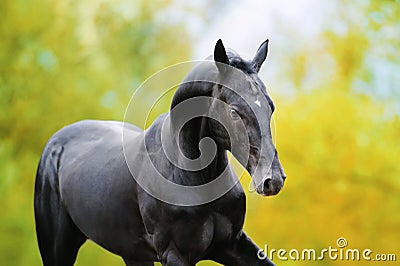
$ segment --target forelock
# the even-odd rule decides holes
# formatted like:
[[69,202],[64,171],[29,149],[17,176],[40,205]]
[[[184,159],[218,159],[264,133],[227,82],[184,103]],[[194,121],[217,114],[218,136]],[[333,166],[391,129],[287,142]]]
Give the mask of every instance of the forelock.
[[240,70],[247,74],[252,74],[256,73],[256,71],[250,62],[245,60],[239,56],[236,52],[232,50],[228,50],[227,53],[229,60],[230,65],[235,68]]

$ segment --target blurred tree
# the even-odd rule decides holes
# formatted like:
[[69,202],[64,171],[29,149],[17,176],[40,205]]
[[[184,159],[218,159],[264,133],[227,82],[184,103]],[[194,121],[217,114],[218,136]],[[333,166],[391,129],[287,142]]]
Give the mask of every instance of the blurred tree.
[[[132,3],[125,1],[92,1],[84,3],[73,1],[13,1],[5,0],[0,2],[0,147],[0,208],[3,213],[0,218],[0,265],[40,265],[40,260],[35,237],[33,215],[33,185],[35,169],[46,140],[57,130],[66,125],[81,119],[123,119],[124,109],[134,91],[149,75],[166,66],[189,59],[190,49],[188,36],[184,28],[164,21],[160,23],[157,18],[169,5],[170,1],[136,1]],[[105,264],[114,258],[92,250],[83,253],[82,261],[97,261]]]
[[[300,249],[307,248],[323,249],[330,245],[336,247],[336,238],[346,237],[350,248],[370,248],[375,252],[397,253],[400,221],[399,207],[400,179],[399,112],[398,73],[400,62],[398,57],[400,25],[398,21],[400,9],[398,1],[338,1],[324,32],[287,57],[287,68],[294,86],[298,89],[292,97],[284,98],[276,96],[277,110],[275,114],[277,130],[277,144],[281,160],[288,176],[286,187],[276,200],[265,200],[249,194],[251,201],[245,227],[260,245],[268,244],[270,248]],[[326,260],[307,264],[316,265],[341,265],[346,262]],[[298,265],[304,262],[278,262],[284,265]],[[393,265],[393,261],[386,264]]]
[[[399,104],[400,95],[398,90],[400,65],[398,54],[400,25],[398,20],[400,13],[399,1],[337,1],[323,33],[296,50],[286,51],[287,65],[282,67],[283,81],[292,83],[298,90],[290,97],[275,96],[276,106],[277,147],[288,177],[285,188],[277,198],[265,199],[250,193],[245,228],[261,247],[267,244],[272,248],[326,248],[342,236],[348,239],[350,248],[369,248],[376,252],[397,252],[400,221],[400,200],[398,196],[400,187]],[[185,30],[163,12],[171,7],[171,1],[91,1],[87,2],[2,0],[0,4],[0,187],[0,265],[41,265],[35,237],[32,204],[34,174],[41,151],[47,139],[62,126],[81,119],[122,119],[125,107],[133,91],[151,74],[171,64],[188,60],[190,51],[189,38]],[[123,265],[122,261],[89,242],[79,255],[78,265]],[[306,264],[323,265],[342,265],[342,261],[325,261]],[[149,94],[157,94],[166,88],[156,87]],[[246,174],[242,181],[246,189],[250,178]],[[304,262],[276,262],[288,265],[298,265]],[[202,265],[216,265],[205,261]]]

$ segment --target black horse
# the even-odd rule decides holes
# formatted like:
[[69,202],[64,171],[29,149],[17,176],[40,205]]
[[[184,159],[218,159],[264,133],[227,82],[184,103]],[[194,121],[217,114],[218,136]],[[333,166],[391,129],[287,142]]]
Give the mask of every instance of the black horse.
[[[165,265],[194,265],[201,260],[210,259],[225,265],[274,265],[271,261],[258,253],[259,249],[243,231],[245,212],[245,194],[229,162],[227,151],[231,152],[251,175],[257,192],[265,196],[278,194],[286,178],[271,137],[270,120],[275,107],[257,73],[268,54],[268,40],[261,45],[253,60],[245,61],[232,51],[227,53],[220,39],[215,46],[214,59],[195,68],[189,73],[174,95],[170,112],[161,116],[145,131],[133,125],[112,121],[81,121],[60,129],[47,143],[39,163],[36,177],[34,203],[37,236],[40,251],[44,265],[73,265],[80,247],[88,238],[111,252],[120,255],[127,265],[152,265],[156,260]],[[203,114],[186,121],[178,108],[181,104],[197,98],[209,100],[190,104],[188,111],[201,109]],[[191,190],[214,182],[222,176],[224,180],[218,185],[224,192],[209,187],[205,190]],[[180,187],[177,191],[166,190],[156,179],[165,180]],[[181,155],[168,155],[163,147],[179,150]],[[208,153],[211,158],[204,167],[204,160],[195,161]],[[204,141],[210,138],[215,142]],[[243,152],[248,146],[248,153]]]

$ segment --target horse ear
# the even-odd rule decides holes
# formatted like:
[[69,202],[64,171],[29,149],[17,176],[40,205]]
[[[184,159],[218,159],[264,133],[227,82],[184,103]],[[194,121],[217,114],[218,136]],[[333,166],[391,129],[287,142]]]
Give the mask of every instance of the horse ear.
[[268,50],[268,44],[269,40],[268,39],[262,43],[258,49],[254,58],[252,61],[252,65],[258,73],[260,69],[267,56]]
[[222,71],[221,66],[222,68],[222,65],[218,63],[229,65],[229,60],[225,49],[221,39],[219,39],[216,44],[215,46],[214,53],[214,61],[217,62],[216,64],[219,71]]

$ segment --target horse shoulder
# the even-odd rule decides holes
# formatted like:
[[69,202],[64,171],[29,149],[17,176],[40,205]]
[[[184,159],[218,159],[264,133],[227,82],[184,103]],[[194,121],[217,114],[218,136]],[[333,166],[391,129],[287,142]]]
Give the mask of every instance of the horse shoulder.
[[217,211],[213,212],[214,230],[214,241],[218,242],[220,241],[224,241],[233,237],[243,228],[244,221],[246,209],[246,198],[244,192],[240,186],[236,186],[223,197],[216,201]]

